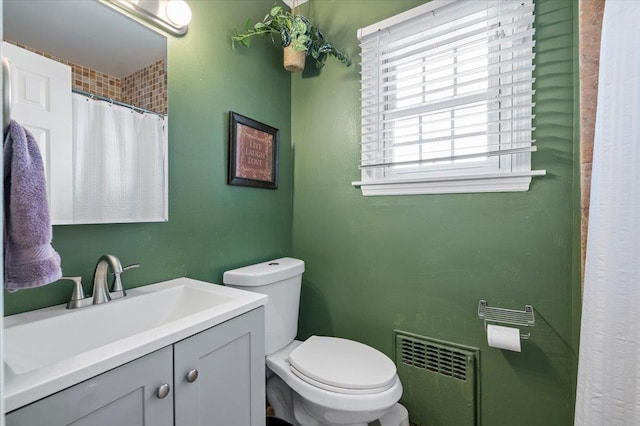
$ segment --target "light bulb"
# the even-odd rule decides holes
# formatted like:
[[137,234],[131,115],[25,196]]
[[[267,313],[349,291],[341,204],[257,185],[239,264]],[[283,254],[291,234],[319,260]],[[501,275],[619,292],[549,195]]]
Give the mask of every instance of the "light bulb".
[[187,3],[183,0],[168,0],[165,11],[167,18],[175,25],[179,27],[183,27],[189,24],[191,20],[192,16],[191,10]]

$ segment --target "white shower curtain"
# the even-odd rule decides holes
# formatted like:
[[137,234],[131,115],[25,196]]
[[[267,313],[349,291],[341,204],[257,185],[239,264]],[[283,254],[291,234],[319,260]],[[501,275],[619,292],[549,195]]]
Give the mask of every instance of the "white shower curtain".
[[91,99],[78,94],[73,94],[74,192],[74,221],[83,223],[150,221],[162,220],[165,216],[165,193],[164,189],[165,167],[164,121],[162,117],[152,114],[142,114],[121,106],[113,105],[108,102]]
[[599,87],[596,123],[583,304],[575,417],[575,425],[616,425],[631,426],[640,425],[640,24],[640,1],[606,0],[604,14],[601,49]]

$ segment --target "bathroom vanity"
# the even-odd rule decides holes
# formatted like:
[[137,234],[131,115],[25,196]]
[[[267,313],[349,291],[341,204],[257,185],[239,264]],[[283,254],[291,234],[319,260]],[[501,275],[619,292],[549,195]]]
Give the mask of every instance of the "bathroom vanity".
[[[182,278],[132,290],[126,298],[100,306],[92,306],[76,312],[62,311],[62,306],[9,317],[4,332],[8,337],[5,369],[7,376],[5,387],[6,426],[107,425],[147,426],[232,425],[264,426],[264,305],[267,299],[250,293],[188,279]],[[60,326],[68,326],[70,333],[78,332],[82,326],[90,330],[92,326],[108,335],[101,346],[87,348],[73,347],[72,338],[56,343],[48,352],[46,338],[38,344],[31,341],[39,334],[49,332],[55,336]],[[129,326],[130,334],[117,326],[119,314]],[[101,324],[111,315],[115,328],[110,331]],[[157,316],[158,311],[165,313],[162,318]],[[68,349],[60,349],[60,345],[69,345]],[[157,317],[149,322],[149,314]]]

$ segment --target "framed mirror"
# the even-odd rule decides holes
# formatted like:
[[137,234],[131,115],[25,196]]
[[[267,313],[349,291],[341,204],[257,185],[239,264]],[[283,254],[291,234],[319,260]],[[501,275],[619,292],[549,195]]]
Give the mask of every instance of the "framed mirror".
[[32,133],[37,140],[45,165],[50,212],[52,224],[69,224],[168,221],[167,123],[167,40],[165,36],[121,13],[105,2],[94,0],[3,0],[4,31],[3,54],[9,61],[11,69],[12,103],[11,117]]

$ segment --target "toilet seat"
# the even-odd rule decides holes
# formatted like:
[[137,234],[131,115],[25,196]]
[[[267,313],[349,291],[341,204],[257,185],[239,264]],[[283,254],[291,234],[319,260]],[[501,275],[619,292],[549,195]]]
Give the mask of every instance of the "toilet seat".
[[290,353],[305,342],[294,340],[292,343],[266,357],[267,373],[279,376],[293,391],[309,401],[313,401],[318,404],[338,410],[359,412],[385,409],[394,405],[400,398],[402,394],[402,385],[397,376],[390,387],[382,392],[369,394],[351,394],[327,391],[304,380],[294,373],[288,360]]
[[382,392],[390,388],[397,379],[395,364],[387,356],[373,348],[355,341],[333,337],[319,336],[312,336],[291,352],[287,359],[291,370],[298,378],[318,388],[337,393],[359,395],[374,394]]
[[394,376],[392,383],[387,386],[368,389],[357,389],[343,388],[329,385],[315,380],[311,378],[306,376],[290,365],[291,372],[305,382],[317,388],[331,392],[342,394],[357,395],[367,395],[376,394],[384,391],[390,388],[394,383],[396,379]]

